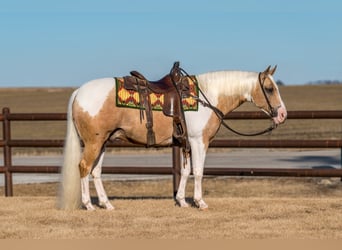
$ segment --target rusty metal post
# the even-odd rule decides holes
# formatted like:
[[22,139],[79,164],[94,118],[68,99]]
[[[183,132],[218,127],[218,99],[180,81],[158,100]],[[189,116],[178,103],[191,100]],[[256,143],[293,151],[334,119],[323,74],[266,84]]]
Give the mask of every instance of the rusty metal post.
[[177,193],[180,181],[181,159],[180,147],[175,145],[173,145],[172,150],[172,161],[173,165],[172,169],[173,177],[173,197],[175,198]]
[[5,144],[3,149],[4,159],[4,163],[5,173],[4,171],[5,179],[5,196],[13,196],[13,187],[12,174],[10,170],[10,169],[12,165],[12,156],[11,147],[9,143],[11,139],[11,134],[10,121],[8,118],[8,116],[10,112],[9,108],[5,107],[2,111],[3,116],[4,120],[3,121],[3,136],[4,144]]

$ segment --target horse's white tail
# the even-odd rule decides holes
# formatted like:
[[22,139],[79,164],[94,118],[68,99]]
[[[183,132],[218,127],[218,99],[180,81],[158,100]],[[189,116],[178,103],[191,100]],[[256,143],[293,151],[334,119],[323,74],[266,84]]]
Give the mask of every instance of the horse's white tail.
[[78,90],[75,90],[71,96],[68,106],[67,123],[67,132],[65,140],[64,151],[64,160],[62,168],[61,183],[59,193],[59,200],[58,205],[60,209],[70,210],[79,208],[81,204],[81,193],[80,174],[78,165],[80,161],[81,157],[81,147],[80,140],[73,121],[72,106],[74,100]]

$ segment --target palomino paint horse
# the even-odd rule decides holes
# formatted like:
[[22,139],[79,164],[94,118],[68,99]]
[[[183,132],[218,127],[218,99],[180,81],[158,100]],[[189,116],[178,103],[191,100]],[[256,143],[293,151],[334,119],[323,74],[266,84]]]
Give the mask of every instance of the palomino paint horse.
[[[89,191],[89,175],[93,175],[95,187],[99,198],[99,206],[110,210],[114,208],[108,199],[101,180],[101,171],[104,154],[104,145],[108,138],[124,138],[137,143],[146,144],[146,125],[140,121],[139,110],[116,107],[116,86],[114,77],[90,81],[74,91],[69,102],[66,142],[64,150],[64,163],[62,171],[62,181],[60,199],[60,209],[77,209],[82,205],[89,210],[95,209],[91,202]],[[268,67],[264,72],[223,71],[206,73],[195,76],[201,91],[199,95],[200,100],[206,99],[224,115],[229,113],[246,101],[252,102],[271,117],[276,125],[284,122],[287,116],[287,112],[273,77],[276,68]],[[206,105],[200,104],[197,112],[184,112],[188,131],[188,137],[192,153],[185,156],[192,159],[183,159],[184,166],[181,170],[181,178],[176,199],[177,204],[182,207],[188,207],[185,197],[186,184],[192,168],[194,177],[194,203],[201,209],[209,208],[202,196],[202,181],[205,158],[209,143],[214,137],[220,127],[221,121],[213,109]],[[162,112],[153,112],[156,143],[160,145],[171,145],[173,131],[171,118],[164,116]],[[81,148],[81,140],[84,144],[84,150],[82,155]]]

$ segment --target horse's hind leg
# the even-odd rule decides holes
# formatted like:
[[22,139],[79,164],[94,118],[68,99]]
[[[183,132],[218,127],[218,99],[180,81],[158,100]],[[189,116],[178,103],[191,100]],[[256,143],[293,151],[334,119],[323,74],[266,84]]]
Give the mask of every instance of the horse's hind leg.
[[89,175],[84,176],[86,177],[81,177],[81,185],[82,199],[82,203],[84,207],[88,210],[95,210],[94,206],[92,205],[90,196],[89,187]]
[[103,186],[102,179],[101,181],[102,165],[105,151],[103,150],[98,160],[97,164],[91,173],[94,179],[94,182],[96,190],[98,195],[99,201],[99,206],[107,209],[110,210],[115,209],[109,201],[106,193]]
[[81,178],[81,182],[82,202],[83,204],[87,210],[93,210],[95,209],[92,204],[89,189],[89,174],[96,162],[101,152],[102,146],[102,144],[96,143],[85,143],[84,152],[83,151],[83,156],[79,164],[80,174]]

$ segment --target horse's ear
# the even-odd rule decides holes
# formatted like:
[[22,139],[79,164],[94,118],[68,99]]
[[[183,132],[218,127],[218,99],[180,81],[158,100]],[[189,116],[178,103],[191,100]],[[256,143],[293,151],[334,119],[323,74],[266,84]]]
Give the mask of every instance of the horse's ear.
[[275,65],[274,68],[269,70],[269,74],[272,75],[274,74],[277,68],[277,65]]
[[264,71],[263,73],[265,74],[269,74],[269,73],[271,66],[270,64]]

